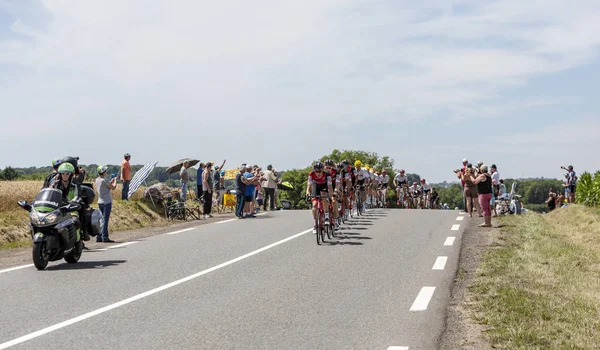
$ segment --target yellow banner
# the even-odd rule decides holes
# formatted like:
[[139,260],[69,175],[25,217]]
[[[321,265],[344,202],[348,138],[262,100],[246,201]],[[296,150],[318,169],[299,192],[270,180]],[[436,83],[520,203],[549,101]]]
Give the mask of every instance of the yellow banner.
[[230,169],[225,171],[225,174],[224,179],[227,180],[235,179],[237,174],[239,173],[239,169],[237,168],[233,168],[235,169]]

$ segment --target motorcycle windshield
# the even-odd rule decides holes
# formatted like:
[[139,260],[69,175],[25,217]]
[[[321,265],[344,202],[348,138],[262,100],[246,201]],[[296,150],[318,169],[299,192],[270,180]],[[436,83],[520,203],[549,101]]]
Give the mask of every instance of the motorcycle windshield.
[[35,198],[32,206],[36,211],[41,212],[50,212],[55,210],[59,208],[63,204],[62,195],[62,191],[57,189],[47,188],[41,190]]

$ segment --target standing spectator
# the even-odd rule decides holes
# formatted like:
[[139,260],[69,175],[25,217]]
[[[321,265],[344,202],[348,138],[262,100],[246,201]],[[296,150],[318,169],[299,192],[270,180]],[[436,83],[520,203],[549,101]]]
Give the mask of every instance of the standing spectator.
[[184,161],[183,165],[180,171],[181,189],[181,198],[183,202],[186,202],[187,198],[187,192],[188,188],[189,176],[187,169],[189,168],[189,161]]
[[203,194],[202,177],[203,172],[206,166],[204,163],[200,163],[197,170],[196,185],[197,185],[196,196],[196,197],[198,201],[202,198]]
[[465,174],[468,162],[468,158],[463,158],[462,161],[463,166],[460,170],[456,172],[457,176],[461,181],[462,188],[463,192],[464,206],[465,210],[467,210],[467,199],[464,194],[465,194],[466,184],[463,178],[464,174]]
[[244,176],[247,182],[246,185],[245,201],[244,210],[244,217],[257,217],[253,212],[255,189],[256,185],[255,184],[255,176],[252,172],[254,168],[250,166],[246,166],[246,173],[245,171]]
[[264,204],[263,208],[266,212],[268,204],[269,206],[269,210],[274,210],[275,202],[275,191],[277,184],[277,179],[273,170],[272,165],[268,165],[266,170],[264,174],[265,181],[263,182],[264,196]]
[[213,178],[212,169],[212,162],[207,162],[204,171],[202,175],[203,197],[204,202],[203,213],[203,218],[211,218],[213,217],[211,213],[212,205]]
[[43,188],[48,188],[55,180],[59,178],[58,173],[58,167],[59,167],[61,163],[61,159],[55,158],[52,160],[52,164],[53,170],[49,175],[47,175],[44,181],[42,189]]
[[131,176],[131,171],[130,162],[131,156],[129,153],[125,153],[123,163],[122,161],[120,172],[120,181],[121,179],[123,185],[122,192],[122,200],[128,200],[129,184],[130,186]]
[[482,209],[484,218],[484,223],[478,226],[481,227],[491,227],[491,216],[490,201],[492,197],[492,180],[491,176],[488,172],[488,168],[486,164],[482,164],[479,169],[479,175],[475,178],[472,174],[469,179],[477,186],[477,190],[479,199],[479,203]]
[[498,193],[499,191],[499,197],[500,197],[504,196],[507,192],[506,186],[503,179],[500,179],[499,182],[499,188]]
[[568,192],[568,202],[571,203],[575,203],[575,198],[576,184],[577,178],[576,173],[572,165],[569,165],[568,167],[567,182],[564,186],[567,188]]
[[246,165],[242,165],[239,169],[239,173],[236,176],[236,216],[240,219],[244,218],[243,214],[243,210],[245,205],[246,181],[244,174],[246,169]]
[[104,218],[104,223],[101,234],[96,237],[96,242],[115,243],[109,237],[108,229],[110,216],[112,209],[112,201],[111,190],[116,189],[116,177],[112,178],[110,181],[106,179],[108,166],[98,166],[98,176],[95,181],[95,185],[98,192],[98,202],[99,210],[101,211]]
[[77,169],[76,174],[73,181],[78,182],[76,183],[83,184],[85,181],[87,176],[87,172],[86,171],[82,166],[78,166]]
[[492,164],[491,169],[491,173],[493,190],[493,194],[491,204],[493,212],[494,212],[493,217],[497,217],[497,213],[496,209],[495,200],[498,196],[499,195],[500,175],[497,170],[497,166],[494,164]]
[[[472,180],[476,171],[473,168],[471,163],[468,163],[466,167],[465,172],[466,173],[462,174],[462,179],[465,183],[463,194],[466,199],[466,208],[470,218],[475,208],[480,213],[480,217],[483,216],[481,213],[480,203],[478,201],[478,189],[477,185]],[[491,183],[490,186],[491,189]],[[489,208],[489,202],[488,205]]]
[[226,160],[224,160],[221,166],[219,166],[215,167],[213,178],[213,183],[214,189],[213,187],[213,192],[217,200],[219,200],[222,188],[221,173],[222,170],[226,162]]

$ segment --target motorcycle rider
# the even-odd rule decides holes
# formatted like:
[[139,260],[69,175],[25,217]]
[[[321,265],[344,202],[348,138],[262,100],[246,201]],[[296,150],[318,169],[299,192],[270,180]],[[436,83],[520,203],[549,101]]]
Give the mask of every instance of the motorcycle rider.
[[64,202],[74,202],[78,204],[79,208],[77,212],[78,219],[75,219],[76,224],[82,235],[84,241],[89,241],[90,237],[87,229],[86,206],[80,195],[81,191],[80,185],[73,180],[76,168],[68,161],[63,161],[61,165],[59,166],[58,171],[60,178],[52,184],[52,188],[58,189],[62,191],[62,197]]

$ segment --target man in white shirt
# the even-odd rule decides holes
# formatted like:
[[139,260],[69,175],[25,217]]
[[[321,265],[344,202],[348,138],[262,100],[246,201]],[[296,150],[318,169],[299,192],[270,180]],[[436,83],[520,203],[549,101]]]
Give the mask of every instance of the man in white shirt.
[[264,190],[264,197],[263,210],[265,211],[267,210],[267,206],[269,203],[269,210],[274,210],[275,202],[275,191],[277,184],[277,178],[273,172],[272,165],[268,165],[266,171],[264,171],[264,181],[262,187]]

